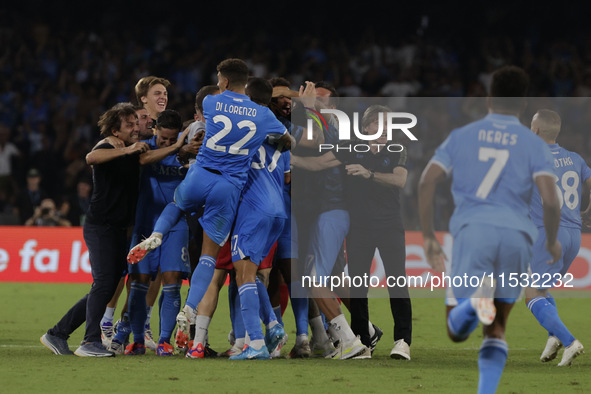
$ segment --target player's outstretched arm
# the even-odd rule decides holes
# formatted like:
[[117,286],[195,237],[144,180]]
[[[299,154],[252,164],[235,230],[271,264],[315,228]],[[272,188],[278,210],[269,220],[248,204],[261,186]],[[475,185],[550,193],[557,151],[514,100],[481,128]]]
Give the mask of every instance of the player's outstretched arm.
[[435,237],[433,222],[434,211],[433,206],[435,190],[438,183],[445,179],[445,172],[440,166],[433,163],[429,163],[424,170],[421,176],[418,187],[419,217],[423,239],[423,247],[427,261],[433,269],[442,273],[445,269],[445,263],[446,257],[439,243]]
[[164,148],[150,150],[140,155],[140,164],[144,165],[163,160],[166,157],[178,151],[182,147],[189,132],[189,128],[186,128],[181,135],[180,134],[176,142],[176,143]]
[[91,165],[100,164],[123,156],[137,154],[141,154],[149,149],[149,146],[144,142],[137,142],[133,144],[124,148],[106,149],[98,148],[100,149],[94,149],[86,155],[86,164]]
[[558,197],[556,190],[555,181],[553,177],[549,175],[539,175],[534,179],[538,188],[542,202],[543,208],[543,217],[546,234],[546,247],[553,259],[547,263],[553,263],[559,260],[561,256],[561,247],[560,243],[557,239],[557,234],[560,221],[560,207]]

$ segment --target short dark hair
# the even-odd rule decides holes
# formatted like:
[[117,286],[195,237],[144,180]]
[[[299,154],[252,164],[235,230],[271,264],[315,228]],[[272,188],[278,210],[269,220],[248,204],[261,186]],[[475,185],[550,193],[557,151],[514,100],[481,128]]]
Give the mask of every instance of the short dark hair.
[[513,109],[519,108],[523,103],[528,91],[529,85],[529,75],[521,68],[517,66],[509,65],[500,68],[493,72],[491,80],[490,91],[491,103],[494,108]]
[[234,58],[230,58],[223,61],[219,63],[217,67],[217,71],[224,77],[228,79],[230,86],[242,85],[242,86],[246,85],[248,79],[249,71],[248,67],[245,61],[241,59]]
[[326,81],[319,81],[314,84],[316,88],[323,88],[329,90],[330,92],[329,102],[334,105],[336,106],[338,103],[339,94],[334,85]]
[[277,86],[281,86],[290,87],[291,85],[291,83],[286,78],[282,77],[272,77],[269,81],[273,87]]
[[164,128],[174,130],[182,130],[183,123],[180,115],[177,111],[170,109],[166,109],[158,115],[156,122],[156,127],[160,129]]
[[256,103],[264,106],[268,106],[271,100],[273,92],[273,87],[271,83],[266,79],[257,77],[252,77],[248,79],[245,93],[250,97],[252,101]]
[[100,130],[100,136],[107,137],[113,135],[113,130],[119,130],[121,127],[122,120],[131,115],[135,116],[137,118],[135,107],[131,102],[123,102],[116,104],[101,115],[97,123]]
[[203,112],[203,101],[206,96],[219,92],[219,87],[216,85],[208,85],[204,86],[196,93],[195,98],[195,110],[201,112]]

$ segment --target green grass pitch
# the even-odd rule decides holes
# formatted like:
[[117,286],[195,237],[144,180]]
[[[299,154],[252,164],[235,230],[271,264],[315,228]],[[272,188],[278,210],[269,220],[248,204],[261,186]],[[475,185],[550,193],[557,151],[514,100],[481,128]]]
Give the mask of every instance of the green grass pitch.
[[[413,342],[411,348],[412,361],[391,360],[388,355],[392,347],[392,319],[387,298],[370,299],[370,319],[385,331],[371,360],[335,360],[315,359],[299,360],[275,359],[268,361],[230,361],[226,359],[189,360],[180,357],[158,358],[150,350],[146,356],[131,357],[121,356],[105,359],[87,359],[74,356],[56,356],[40,344],[39,337],[61,317],[70,306],[88,291],[89,285],[58,284],[1,283],[0,289],[0,391],[4,393],[43,392],[77,393],[84,392],[240,392],[375,393],[382,392],[475,393],[477,385],[477,355],[482,335],[479,327],[466,342],[455,344],[446,337],[443,300],[439,297],[426,297],[424,292],[413,291]],[[578,393],[591,392],[591,355],[585,354],[576,359],[571,367],[560,368],[556,366],[559,360],[543,364],[538,359],[546,340],[545,333],[521,301],[514,306],[508,326],[507,339],[510,348],[508,361],[498,389],[498,393]],[[561,317],[573,333],[587,348],[591,350],[591,293],[572,292],[555,295]],[[228,349],[227,335],[230,328],[226,289],[224,289],[209,332],[211,346],[219,352]],[[289,306],[283,317],[290,340],[283,350],[284,356],[294,344],[295,330],[292,311]],[[79,328],[70,339],[70,347],[74,350],[82,338],[84,328]],[[158,311],[154,310],[151,329],[156,332]],[[183,286],[183,298],[188,289]]]

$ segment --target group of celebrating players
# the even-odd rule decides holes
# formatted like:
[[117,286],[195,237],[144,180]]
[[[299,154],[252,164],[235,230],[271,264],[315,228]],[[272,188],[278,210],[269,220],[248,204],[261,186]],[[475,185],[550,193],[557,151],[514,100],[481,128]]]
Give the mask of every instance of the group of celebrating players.
[[[228,58],[217,65],[218,84],[205,87],[196,95],[196,119],[184,125],[177,111],[166,109],[168,80],[155,77],[142,78],[135,88],[140,107],[121,102],[106,112],[99,122],[103,139],[87,157],[95,178],[92,203],[84,233],[89,250],[94,282],[91,290],[40,341],[57,354],[70,354],[66,338],[86,320],[86,336],[75,355],[98,357],[145,354],[148,345],[161,357],[181,353],[192,359],[216,355],[207,344],[207,331],[217,304],[218,293],[228,276],[232,347],[223,354],[231,359],[267,359],[278,355],[287,338],[282,322],[281,289],[286,288],[290,295],[298,333],[289,357],[309,357],[316,353],[332,359],[370,358],[383,332],[365,317],[363,341],[342,313],[341,302],[349,308],[346,298],[338,299],[322,289],[303,289],[291,269],[298,264],[298,244],[303,235],[291,213],[290,166],[302,160],[291,161],[290,154],[298,145],[317,144],[326,136],[321,124],[303,139],[303,128],[290,123],[291,97],[299,97],[310,112],[322,105],[321,85],[308,82],[295,93],[285,81],[251,78],[245,61]],[[434,194],[437,183],[451,174],[455,209],[449,228],[454,237],[452,275],[493,273],[566,273],[580,246],[581,206],[587,209],[591,171],[579,156],[556,145],[561,119],[555,111],[541,109],[535,114],[530,130],[518,122],[529,82],[526,73],[515,67],[504,67],[492,76],[490,112],[485,118],[453,131],[437,150],[419,182],[419,212],[427,260],[435,270],[445,271],[444,256],[432,228]],[[521,289],[500,287],[490,280],[478,288],[456,288],[448,299],[447,331],[454,341],[464,341],[481,321],[486,329],[479,355],[480,375],[479,392],[496,391],[509,350],[504,339],[506,321]],[[541,361],[555,359],[561,346],[566,347],[560,365],[569,365],[584,349],[559,318],[554,300],[547,289],[526,289],[527,306],[550,335]],[[154,299],[151,286],[161,289],[159,341],[152,341],[149,321]],[[123,317],[114,330],[113,310],[127,276],[128,294]],[[307,273],[330,274],[340,254],[345,231],[323,272],[321,263]],[[391,357],[410,360],[409,337],[392,350]],[[153,134],[139,138],[143,109],[153,121]],[[561,198],[570,181],[555,183],[556,177],[576,177],[577,191]],[[357,166],[348,171],[374,181],[375,170]],[[185,305],[181,308],[182,279],[191,279]],[[554,165],[557,156],[568,157],[569,168]],[[497,130],[507,138],[488,138],[485,130]],[[131,246],[124,230],[134,219]],[[393,168],[404,168],[406,154]],[[115,225],[118,234],[105,236]],[[398,187],[403,188],[407,173]],[[102,340],[96,335],[102,327]]]

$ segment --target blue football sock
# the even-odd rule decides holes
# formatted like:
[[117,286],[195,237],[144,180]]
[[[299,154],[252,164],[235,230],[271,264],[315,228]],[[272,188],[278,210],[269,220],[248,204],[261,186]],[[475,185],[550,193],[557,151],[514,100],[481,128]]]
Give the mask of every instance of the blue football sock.
[[145,323],[147,315],[146,306],[146,297],[149,286],[147,283],[141,283],[136,281],[132,281],[129,296],[129,318],[131,327],[134,337],[134,343],[144,344]]
[[276,307],[273,307],[273,312],[275,315],[278,323],[283,326],[284,325],[283,322],[281,314],[281,305],[280,305]]
[[[546,300],[555,307],[557,307],[556,301],[555,300],[553,296],[548,292],[547,292],[546,296]],[[549,331],[549,336],[554,336],[554,333],[550,332]]]
[[[161,319],[163,300],[163,293],[161,292],[158,298],[159,314],[160,321],[162,321]],[[159,328],[159,332],[158,337],[160,337],[162,333],[162,327],[160,323]],[[176,318],[175,319],[176,321]]]
[[476,312],[472,306],[469,298],[462,299],[458,299],[458,305],[451,310],[448,316],[447,324],[450,331],[455,337],[465,339],[475,330],[479,322]]
[[502,339],[490,338],[485,338],[482,343],[479,353],[478,366],[479,364],[479,375],[478,394],[494,394],[496,391],[506,362],[508,353],[508,347],[506,342]]
[[245,338],[246,332],[245,326],[242,318],[241,305],[238,293],[238,289],[237,285],[235,281],[231,281],[228,291],[230,302],[230,310],[232,323],[232,327],[234,331],[234,335],[236,339],[241,338]]
[[308,316],[309,306],[308,299],[304,297],[305,298],[294,296],[296,297],[292,296],[292,288],[297,289],[301,287],[301,281],[292,281],[292,283],[288,285],[290,296],[290,300],[295,319],[296,331],[296,335],[307,334],[309,333],[308,329],[309,325]]
[[158,233],[165,235],[170,231],[183,216],[183,212],[174,202],[170,202],[172,203],[167,204],[157,220],[155,224],[153,232]]
[[159,343],[162,343],[163,340],[169,343],[176,324],[176,317],[180,310],[181,298],[180,289],[181,291],[181,284],[168,284],[162,286],[160,317],[160,338]]
[[129,320],[129,312],[124,312],[117,326],[117,331],[115,337],[115,339],[121,343],[125,343],[128,338],[128,337],[131,332],[131,328]]
[[553,296],[548,292],[546,295],[546,299],[548,302],[556,307],[556,302]]
[[260,306],[259,297],[256,283],[248,282],[238,287],[238,291],[241,307],[241,313],[246,331],[251,341],[262,340],[264,337],[260,322],[259,312]]
[[189,293],[185,304],[189,306],[195,310],[205,294],[214,274],[216,262],[214,257],[206,255],[202,255],[192,275],[191,280]]
[[259,299],[259,310],[260,318],[263,322],[266,327],[270,322],[278,320],[272,307],[268,294],[267,289],[257,276],[255,280],[256,285]]
[[569,346],[575,339],[574,337],[563,323],[558,315],[557,308],[548,301],[547,298],[540,296],[530,300],[527,305],[530,310],[542,327],[546,329],[550,335],[553,335],[557,337],[565,347]]

